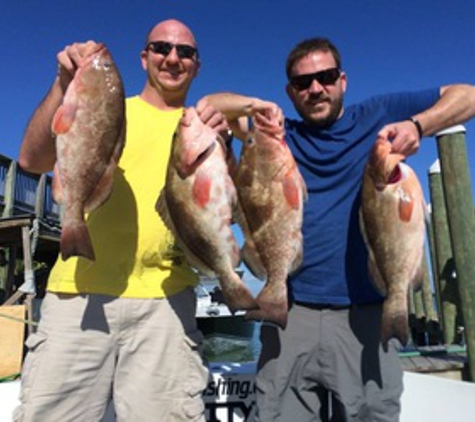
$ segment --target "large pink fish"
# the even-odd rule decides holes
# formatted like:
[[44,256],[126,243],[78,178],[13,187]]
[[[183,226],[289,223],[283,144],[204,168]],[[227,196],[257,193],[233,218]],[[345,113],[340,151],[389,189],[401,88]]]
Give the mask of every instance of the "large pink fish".
[[419,287],[423,276],[423,254],[425,231],[425,205],[420,184],[414,171],[402,161],[405,157],[391,152],[391,143],[379,137],[370,153],[364,174],[360,215],[361,228],[369,250],[369,270],[375,286],[385,298],[382,317],[381,338],[384,344],[392,337],[398,338],[404,345],[408,342],[408,290],[410,286]]
[[307,196],[306,187],[295,161],[284,139],[284,131],[282,119],[276,113],[262,112],[255,115],[253,119],[254,128],[252,138],[244,144],[240,161],[234,178],[238,194],[240,210],[238,216],[245,238],[245,242],[242,253],[245,263],[258,278],[266,279],[266,283],[256,300],[260,309],[247,312],[247,318],[274,322],[285,328],[287,321],[288,309],[287,286],[286,281],[289,274],[300,266],[303,254],[303,246],[301,230],[303,215],[303,203]]
[[173,232],[189,263],[203,274],[210,276],[218,276],[226,304],[233,312],[239,309],[252,309],[257,307],[255,300],[244,283],[233,269],[240,263],[240,251],[231,227],[233,209],[236,203],[236,194],[234,185],[229,175],[227,161],[223,141],[216,131],[202,122],[195,108],[191,107],[185,110],[175,134],[167,171],[166,183],[157,203],[157,210],[168,228]]
[[122,152],[125,136],[125,111],[124,92],[120,74],[107,49],[103,44],[97,44],[88,50],[81,60],[77,71],[65,94],[63,102],[54,115],[52,130],[57,135],[56,142],[57,161],[54,172],[53,193],[54,199],[64,207],[64,217],[62,221],[61,246],[61,255],[64,260],[72,256],[82,256],[91,260],[95,259],[94,249],[85,222],[84,213],[97,208],[107,200],[112,190],[113,174]]

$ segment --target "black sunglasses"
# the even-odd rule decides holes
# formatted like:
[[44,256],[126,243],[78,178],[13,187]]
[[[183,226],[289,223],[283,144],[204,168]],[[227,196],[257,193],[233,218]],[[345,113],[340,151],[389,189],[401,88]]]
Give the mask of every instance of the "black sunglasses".
[[324,85],[331,85],[335,83],[339,78],[341,74],[340,69],[336,68],[331,68],[325,70],[310,74],[306,74],[291,76],[289,82],[296,90],[301,91],[308,89],[312,85],[313,80],[317,80],[319,84]]
[[167,56],[172,50],[175,46],[177,54],[180,59],[193,59],[195,56],[198,57],[198,50],[194,47],[190,45],[184,44],[174,44],[164,41],[152,41],[147,44],[145,49],[164,56]]

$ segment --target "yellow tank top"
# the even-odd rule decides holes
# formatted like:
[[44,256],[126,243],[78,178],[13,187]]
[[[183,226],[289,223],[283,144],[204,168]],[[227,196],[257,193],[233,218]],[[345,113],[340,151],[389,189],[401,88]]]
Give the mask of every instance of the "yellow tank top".
[[159,194],[165,183],[166,170],[171,147],[172,136],[182,113],[181,109],[170,111],[160,111],[136,96],[126,100],[127,132],[125,148],[115,173],[113,191],[107,202],[87,216],[87,223],[97,259],[93,264],[88,259],[74,257],[64,261],[59,257],[50,275],[48,286],[48,291],[68,293],[95,293],[134,298],[153,298],[169,296],[177,293],[187,287],[196,285],[197,277],[187,264],[182,253],[177,247],[172,236],[154,208]]

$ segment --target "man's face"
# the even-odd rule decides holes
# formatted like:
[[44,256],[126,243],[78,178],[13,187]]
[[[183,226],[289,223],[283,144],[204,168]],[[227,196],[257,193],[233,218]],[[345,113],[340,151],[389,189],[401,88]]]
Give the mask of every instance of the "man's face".
[[[343,112],[343,97],[346,90],[347,81],[344,72],[340,72],[339,76],[334,83],[321,83],[314,79],[311,82],[308,88],[296,87],[289,82],[286,88],[287,93],[301,117],[306,121],[321,127],[329,126],[341,116]],[[291,75],[294,76],[312,74],[326,70],[336,68],[335,60],[330,52],[320,51],[315,51],[305,56],[293,65]]]
[[186,93],[199,68],[199,61],[197,53],[191,57],[185,57],[181,56],[178,50],[182,47],[175,47],[178,45],[190,46],[196,48],[196,42],[193,36],[186,27],[175,22],[168,22],[156,26],[149,35],[149,42],[161,41],[173,45],[172,49],[167,53],[155,51],[153,47],[151,46],[141,54],[143,68],[147,71],[149,83],[156,89],[163,93],[168,91],[176,93]]

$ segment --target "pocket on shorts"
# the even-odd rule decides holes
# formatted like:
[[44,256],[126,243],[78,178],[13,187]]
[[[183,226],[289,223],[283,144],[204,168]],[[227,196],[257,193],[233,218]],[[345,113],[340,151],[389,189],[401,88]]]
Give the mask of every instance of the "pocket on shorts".
[[28,336],[25,342],[25,345],[28,349],[28,351],[34,351],[38,349],[42,344],[46,342],[47,338],[46,334],[38,331],[38,332],[33,333]]
[[[30,391],[31,391],[35,376],[35,372],[43,354],[41,352],[46,344],[47,336],[44,332],[35,332],[28,336],[25,342],[25,346],[27,347],[28,351],[24,360],[21,375],[21,382],[22,386],[20,396],[20,401],[23,403],[29,400]],[[21,405],[16,411],[14,420],[22,420],[23,408]]]
[[188,370],[186,373],[186,392],[189,398],[184,407],[184,411],[189,418],[195,418],[204,413],[204,403],[202,399],[202,394],[206,387],[208,382],[209,372],[207,367],[202,357],[203,345],[203,337],[200,331],[196,330],[184,336],[184,347],[187,358]]

